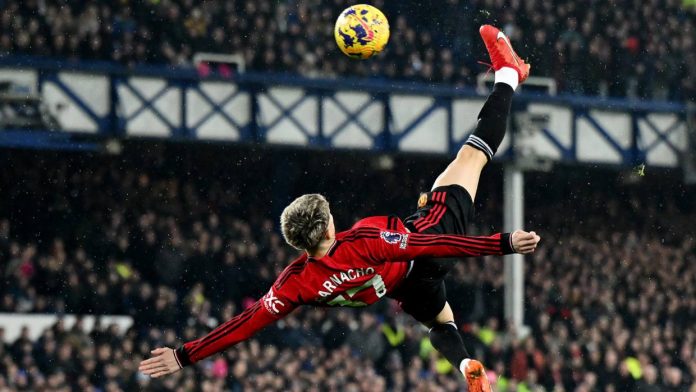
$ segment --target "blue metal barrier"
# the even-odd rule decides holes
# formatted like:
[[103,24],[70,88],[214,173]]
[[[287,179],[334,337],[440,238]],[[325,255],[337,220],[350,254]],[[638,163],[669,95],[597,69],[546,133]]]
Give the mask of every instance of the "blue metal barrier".
[[[78,137],[90,136],[94,140],[109,138],[166,138],[176,140],[212,140],[228,142],[304,145],[322,148],[354,148],[388,152],[398,151],[448,153],[456,151],[476,124],[476,116],[485,98],[472,90],[386,80],[344,79],[340,80],[310,79],[295,76],[247,73],[231,79],[200,78],[193,69],[150,67],[130,69],[106,63],[71,63],[12,57],[0,59],[0,80],[9,80],[41,95],[62,126],[62,133]],[[550,97],[522,93],[515,98],[513,127],[518,131],[501,146],[501,157],[510,157],[514,154],[531,153],[551,160],[570,162],[592,162],[631,165],[641,162],[664,166],[677,166],[686,147],[686,106],[678,103],[652,102],[569,96]],[[9,145],[16,132],[1,131],[0,145]],[[50,137],[34,132],[34,138]],[[24,134],[23,144],[30,143]]]

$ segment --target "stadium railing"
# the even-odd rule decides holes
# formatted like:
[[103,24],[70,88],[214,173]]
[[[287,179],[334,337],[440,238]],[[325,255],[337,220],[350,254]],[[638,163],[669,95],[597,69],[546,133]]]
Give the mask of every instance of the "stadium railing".
[[[282,144],[327,148],[368,149],[383,152],[399,151],[429,153],[451,153],[457,149],[473,129],[484,98],[473,89],[461,89],[417,83],[396,82],[382,79],[311,79],[287,75],[246,73],[226,78],[211,76],[202,79],[193,68],[140,67],[132,69],[105,63],[76,63],[10,57],[0,59],[0,81],[9,80],[24,87],[28,94],[40,94],[63,131],[28,136],[25,132],[9,129],[0,132],[0,145],[37,147],[57,144],[57,148],[98,148],[98,140],[118,138],[164,138],[176,140]],[[523,93],[516,98],[513,110],[519,114],[512,123],[527,146],[533,146],[535,154],[552,161],[630,165],[678,166],[688,145],[686,120],[689,109],[684,104],[572,96],[548,96]],[[510,149],[512,137],[503,142],[501,159],[511,158],[517,149]]]

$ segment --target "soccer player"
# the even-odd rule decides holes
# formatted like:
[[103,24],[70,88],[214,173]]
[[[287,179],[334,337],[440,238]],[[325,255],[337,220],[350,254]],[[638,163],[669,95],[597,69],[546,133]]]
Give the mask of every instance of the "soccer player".
[[453,313],[446,299],[444,277],[460,257],[533,252],[541,238],[533,232],[518,231],[488,236],[466,236],[465,231],[472,209],[482,168],[491,160],[503,139],[513,94],[516,87],[528,77],[530,66],[517,56],[505,35],[494,26],[484,25],[479,30],[490,56],[495,75],[494,89],[481,110],[477,127],[448,167],[437,177],[430,192],[421,195],[416,212],[403,221],[393,216],[370,217],[357,222],[350,230],[336,233],[328,201],[317,193],[301,196],[286,207],[281,216],[281,229],[286,242],[304,253],[283,271],[269,290],[259,301],[202,338],[186,343],[177,349],[159,348],[152,351],[153,357],[140,363],[140,371],[153,377],[164,376],[226,349],[243,340],[302,305],[364,307],[386,296],[398,300],[403,310],[428,327],[432,345],[463,373],[469,385],[469,391],[490,391],[490,386],[482,364],[468,354],[454,321]]

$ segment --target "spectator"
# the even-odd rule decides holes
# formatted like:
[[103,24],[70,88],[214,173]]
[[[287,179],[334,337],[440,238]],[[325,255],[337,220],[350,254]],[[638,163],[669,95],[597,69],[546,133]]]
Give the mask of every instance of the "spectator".
[[0,10],[0,50],[6,54],[24,54],[83,60],[108,60],[131,66],[147,63],[189,66],[194,52],[240,53],[251,70],[291,73],[314,77],[356,76],[414,80],[469,87],[473,85],[476,62],[483,49],[477,34],[477,25],[494,22],[504,28],[513,41],[522,41],[521,55],[531,60],[534,76],[554,77],[563,91],[574,94],[624,96],[689,101],[695,97],[696,73],[690,65],[694,63],[696,18],[694,7],[670,0],[660,0],[638,3],[628,0],[595,0],[589,7],[576,0],[539,0],[503,2],[450,0],[437,2],[372,2],[386,12],[392,23],[392,37],[385,54],[367,62],[356,62],[338,54],[333,42],[333,25],[336,16],[346,4],[342,2],[252,0],[196,3],[188,1],[168,0],[136,3],[84,1],[74,2],[9,0],[2,3]]
[[[386,300],[357,314],[351,310],[301,310],[232,349],[161,381],[138,376],[135,367],[152,346],[173,346],[200,335],[239,312],[264,293],[275,276],[294,256],[274,229],[272,205],[284,205],[287,194],[306,190],[308,180],[316,190],[326,190],[337,212],[338,227],[345,227],[358,217],[378,212],[409,213],[422,180],[446,162],[409,156],[393,158],[410,170],[375,172],[368,157],[313,152],[311,159],[289,151],[260,152],[235,149],[206,150],[206,154],[185,154],[175,146],[127,151],[120,157],[7,152],[0,157],[0,275],[0,309],[5,312],[124,314],[134,317],[134,327],[126,331],[99,322],[89,333],[80,322],[69,330],[61,321],[33,340],[26,329],[17,340],[0,344],[0,389],[15,390],[192,390],[200,386],[241,391],[363,390],[418,391],[459,391],[462,378],[422,344],[428,332]],[[691,277],[696,274],[696,243],[690,231],[696,209],[693,191],[667,172],[648,172],[642,183],[627,184],[611,172],[562,169],[554,173],[528,176],[527,219],[544,229],[545,243],[526,265],[525,304],[530,335],[523,337],[505,325],[502,313],[502,263],[495,258],[462,260],[447,283],[453,298],[472,298],[470,303],[454,311],[469,351],[500,376],[497,390],[687,390],[696,384],[696,294]],[[481,184],[482,217],[476,221],[495,224],[500,221],[499,177],[493,172],[491,180]],[[276,192],[272,174],[264,184],[257,181],[259,173],[275,173],[279,161],[286,169],[306,173],[282,193]],[[410,192],[379,193],[374,184],[395,184]],[[254,165],[222,165],[232,159]],[[354,184],[350,189],[339,186],[339,181]],[[473,232],[491,231],[487,228],[471,227]]]

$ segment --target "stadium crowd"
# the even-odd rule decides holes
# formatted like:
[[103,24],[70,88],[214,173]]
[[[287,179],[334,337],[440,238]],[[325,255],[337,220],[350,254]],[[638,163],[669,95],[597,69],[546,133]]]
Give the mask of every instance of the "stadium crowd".
[[574,0],[455,0],[422,2],[389,2],[378,0],[371,2],[385,11],[391,22],[392,37],[386,51],[379,59],[365,62],[351,61],[336,50],[333,35],[333,24],[338,14],[351,1],[239,0],[126,0],[117,2],[44,0],[7,0],[0,3],[0,51],[4,54],[25,54],[82,60],[107,60],[132,66],[149,63],[189,66],[195,52],[240,53],[251,70],[295,73],[315,77],[360,76],[442,83],[457,86],[473,86],[476,74],[485,71],[476,61],[486,58],[476,30],[481,23],[494,23],[504,27],[521,54],[532,63],[534,75],[555,78],[561,91],[577,94],[693,101],[696,91],[696,9],[692,0],[594,0],[581,2]]
[[[163,380],[151,380],[137,373],[137,363],[158,345],[176,346],[205,333],[214,325],[241,311],[261,295],[296,253],[284,244],[276,229],[278,212],[292,196],[313,190],[328,194],[340,229],[369,214],[409,214],[419,191],[426,189],[445,161],[395,156],[395,170],[379,171],[370,156],[314,153],[312,159],[292,151],[273,151],[131,147],[121,156],[6,153],[0,159],[0,312],[122,314],[133,316],[134,326],[125,332],[114,325],[99,325],[88,332],[80,321],[69,329],[60,321],[33,341],[26,330],[19,339],[3,342],[4,329],[0,325],[0,391],[194,391],[461,391],[464,380],[428,344],[427,331],[401,312],[393,301],[385,300],[367,309],[301,309],[244,343]],[[625,175],[563,168],[554,173],[529,176],[527,224],[542,233],[545,243],[526,265],[526,323],[531,329],[527,336],[504,326],[502,261],[494,257],[462,260],[448,281],[448,293],[469,351],[488,365],[500,391],[696,391],[696,287],[696,241],[690,228],[696,213],[692,190],[664,173],[649,173],[642,183],[631,183]],[[488,170],[481,186],[475,232],[495,232],[500,218],[500,172],[496,166]]]

